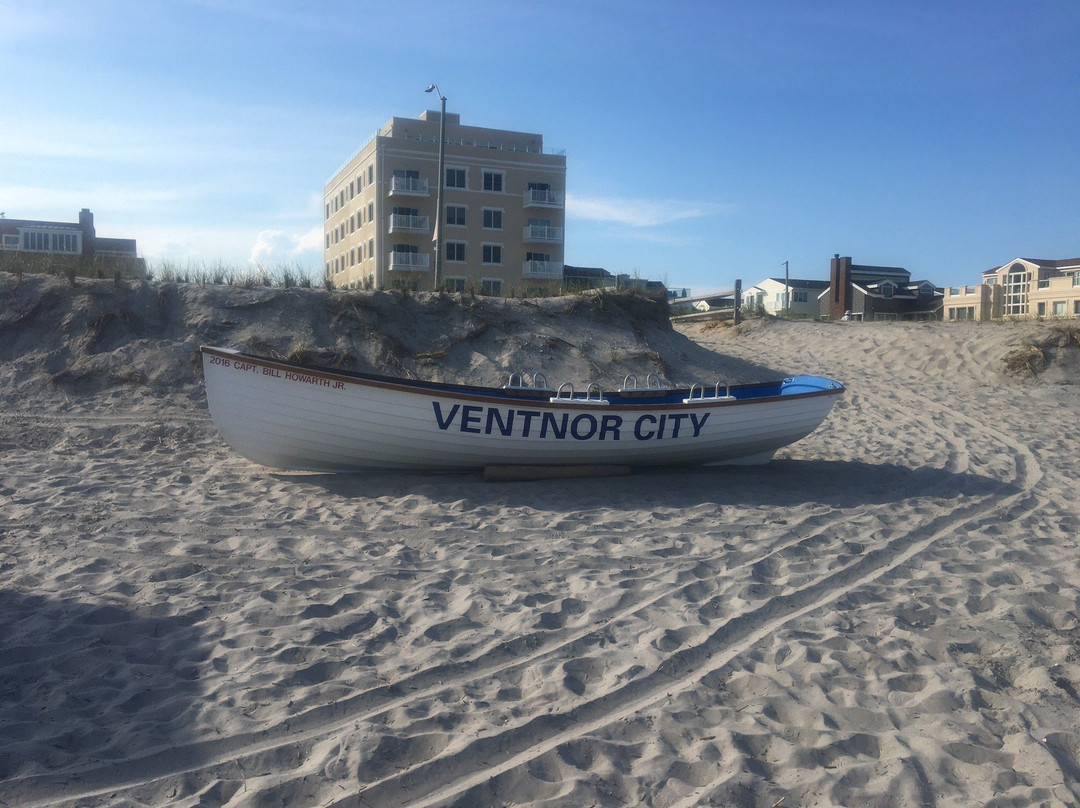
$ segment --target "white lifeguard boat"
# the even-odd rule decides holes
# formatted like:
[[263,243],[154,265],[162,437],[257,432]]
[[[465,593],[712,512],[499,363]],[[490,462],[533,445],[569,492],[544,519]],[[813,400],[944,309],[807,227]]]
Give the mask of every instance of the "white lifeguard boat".
[[541,376],[525,382],[517,373],[503,387],[482,387],[400,379],[289,362],[216,347],[201,348],[208,404],[215,424],[230,447],[252,461],[276,469],[335,472],[377,469],[464,470],[516,465],[563,467],[598,465],[643,466],[768,463],[777,449],[807,436],[823,422],[844,386],[835,380],[813,376],[796,376],[761,384],[670,389],[648,384],[640,388],[631,376],[620,390],[602,391],[594,387],[576,394],[568,385],[552,390]]

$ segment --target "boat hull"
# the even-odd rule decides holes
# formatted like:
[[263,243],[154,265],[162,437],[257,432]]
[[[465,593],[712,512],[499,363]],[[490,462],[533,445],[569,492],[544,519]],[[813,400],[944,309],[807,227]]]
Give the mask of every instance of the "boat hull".
[[731,398],[681,391],[655,391],[655,395],[609,394],[603,402],[564,398],[555,402],[530,390],[517,391],[407,381],[304,366],[206,346],[202,350],[208,406],[216,426],[230,447],[253,462],[278,469],[335,472],[381,469],[424,470],[468,470],[500,465],[562,466],[596,464],[648,466],[767,462],[777,449],[805,437],[822,423],[844,386],[820,377],[798,377],[773,384],[733,388]]

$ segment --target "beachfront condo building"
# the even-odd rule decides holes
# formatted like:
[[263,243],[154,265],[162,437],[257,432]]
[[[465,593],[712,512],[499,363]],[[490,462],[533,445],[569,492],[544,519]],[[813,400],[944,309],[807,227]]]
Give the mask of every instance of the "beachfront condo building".
[[965,320],[986,321],[1007,318],[1055,318],[1080,316],[1080,258],[1047,260],[1039,259],[1017,258],[1012,261],[984,272],[981,284],[946,288],[945,293],[943,318],[950,321]]
[[[446,114],[442,178],[438,171],[441,112],[428,110],[418,118],[393,118],[326,183],[324,198],[324,267],[327,283],[339,288],[435,290],[438,263],[440,289],[495,295],[526,294],[559,290],[563,283],[566,155],[545,152],[542,135],[462,125],[458,114]],[[443,182],[441,210],[437,209],[440,178]],[[436,262],[435,245],[440,244],[441,261]]]

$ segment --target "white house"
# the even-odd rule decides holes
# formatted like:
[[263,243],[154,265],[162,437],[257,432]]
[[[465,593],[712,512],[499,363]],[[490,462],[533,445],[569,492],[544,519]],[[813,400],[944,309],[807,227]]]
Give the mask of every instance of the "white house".
[[747,289],[743,296],[744,305],[749,308],[762,307],[768,314],[777,315],[782,314],[786,308],[792,316],[820,316],[820,305],[818,299],[819,294],[829,288],[829,281],[823,280],[790,279],[785,283],[785,278],[768,278]]

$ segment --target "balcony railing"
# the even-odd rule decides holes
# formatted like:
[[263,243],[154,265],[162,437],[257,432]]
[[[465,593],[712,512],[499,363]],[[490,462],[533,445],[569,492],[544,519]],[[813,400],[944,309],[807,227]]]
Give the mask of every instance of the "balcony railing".
[[524,192],[524,205],[527,207],[533,206],[544,207],[563,208],[563,195],[549,189],[529,189]]
[[388,258],[390,271],[397,271],[420,272],[428,271],[430,264],[430,255],[427,253],[413,253],[390,251]]
[[523,232],[523,240],[527,242],[562,242],[562,228],[538,225],[525,225]]
[[424,216],[401,214],[391,214],[388,218],[389,233],[402,232],[429,232],[429,216]]
[[391,178],[390,191],[391,195],[429,196],[428,179],[394,176]]
[[563,276],[563,264],[560,262],[536,260],[528,260],[523,263],[522,278],[543,279],[556,279],[561,280]]

